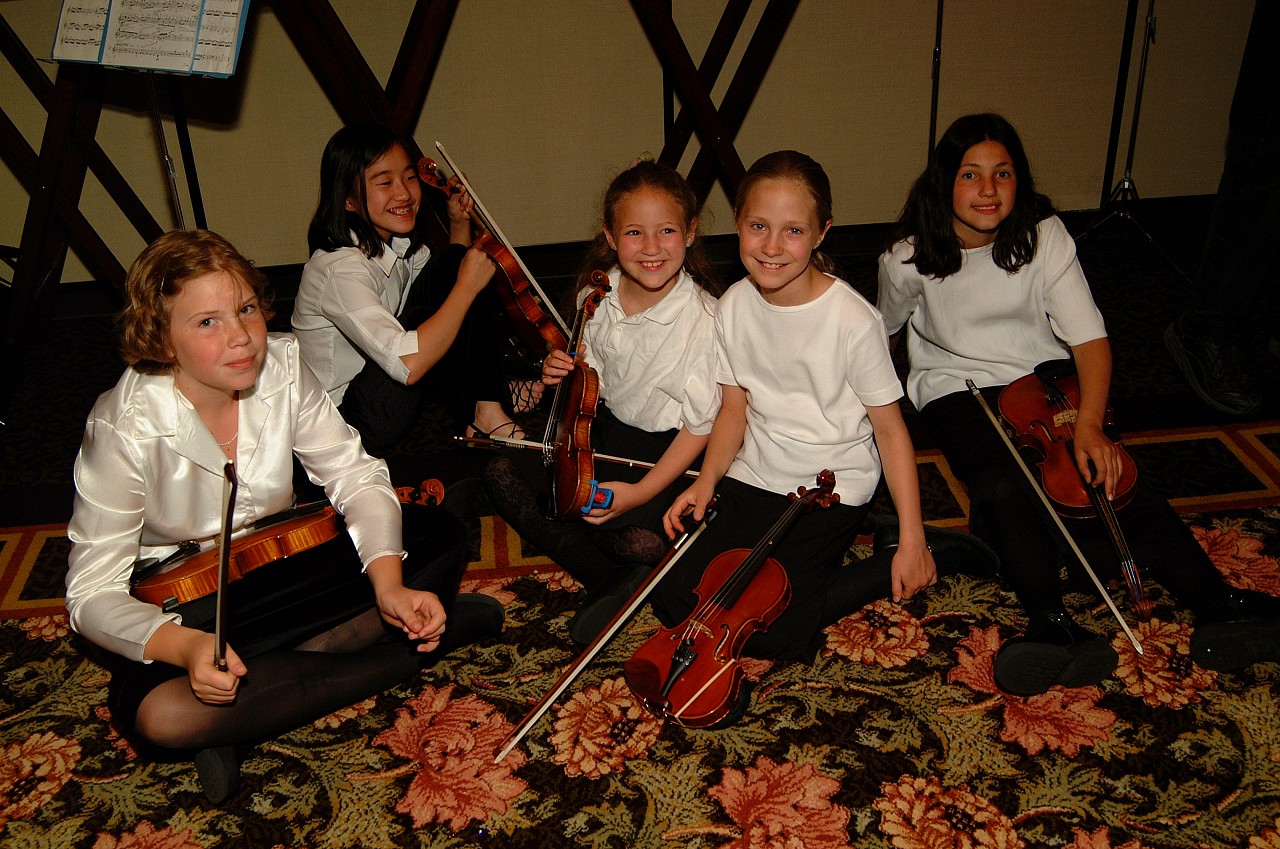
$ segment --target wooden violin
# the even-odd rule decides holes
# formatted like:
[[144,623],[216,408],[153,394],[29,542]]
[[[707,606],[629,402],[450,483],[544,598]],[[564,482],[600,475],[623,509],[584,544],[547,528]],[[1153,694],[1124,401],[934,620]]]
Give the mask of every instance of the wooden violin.
[[[506,317],[513,330],[512,344],[528,359],[540,361],[544,353],[556,349],[567,350],[569,330],[512,246],[495,224],[461,170],[457,167],[438,141],[435,145],[450,168],[474,201],[470,219],[480,233],[474,245],[485,252],[498,268],[493,284]],[[418,178],[423,182],[449,194],[448,182],[432,158],[424,157],[417,163]]]
[[[1112,500],[1108,498],[1102,485],[1092,485],[1080,472],[1074,449],[1075,424],[1080,395],[1078,380],[1072,359],[1043,362],[1032,373],[1012,382],[1001,391],[998,404],[1000,414],[1018,445],[1032,449],[1039,456],[1040,482],[1044,493],[1060,515],[1070,518],[1099,518],[1103,523],[1119,560],[1135,613],[1142,622],[1150,618],[1153,606],[1146,596],[1139,571],[1115,514],[1132,500],[1137,482],[1136,465],[1129,454],[1117,443],[1122,471]],[[1112,413],[1108,406],[1103,425],[1112,425]]]
[[[309,549],[335,538],[340,530],[336,511],[322,501],[306,508],[299,508],[300,515],[262,527],[231,542],[227,578],[228,582],[236,581],[258,568]],[[220,546],[183,558],[172,568],[139,581],[131,587],[131,593],[139,599],[168,609],[217,592]]]
[[624,665],[624,677],[631,690],[652,713],[691,728],[710,728],[725,719],[739,702],[745,677],[740,661],[743,646],[752,634],[767,630],[788,605],[792,593],[784,567],[769,554],[802,512],[839,502],[833,473],[826,469],[817,476],[817,488],[810,490],[803,486],[790,496],[791,504],[753,549],[734,549],[717,555],[708,565],[695,590],[697,605],[686,621],[673,628],[662,628],[641,646]]
[[547,427],[543,462],[547,465],[550,497],[546,508],[550,518],[580,517],[595,507],[608,507],[613,493],[599,488],[594,469],[594,454],[591,443],[591,424],[599,408],[599,377],[595,370],[577,356],[585,327],[611,288],[604,272],[597,270],[590,275],[593,288],[583,303],[566,350],[575,358],[573,370],[557,385]]

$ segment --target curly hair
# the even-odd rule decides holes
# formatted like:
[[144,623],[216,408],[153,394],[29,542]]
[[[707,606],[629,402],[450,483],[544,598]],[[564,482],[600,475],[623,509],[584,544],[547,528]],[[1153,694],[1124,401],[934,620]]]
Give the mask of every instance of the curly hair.
[[700,205],[696,194],[683,177],[675,169],[650,159],[640,159],[613,179],[604,194],[602,227],[589,247],[580,268],[572,294],[571,313],[575,311],[579,291],[591,287],[590,276],[593,271],[609,269],[618,264],[617,252],[609,244],[605,231],[613,232],[618,208],[629,195],[645,189],[661,192],[669,196],[679,208],[692,242],[686,249],[683,267],[697,284],[715,296],[723,293],[723,286],[703,248],[697,226]]
[[170,230],[148,245],[131,265],[125,283],[126,304],[116,317],[120,339],[119,350],[122,358],[130,366],[143,374],[163,374],[171,372],[175,365],[172,359],[169,332],[170,303],[189,281],[213,273],[226,273],[244,282],[259,300],[259,308],[265,320],[272,318],[265,275],[243,256],[223,237],[209,230]]
[[910,238],[914,244],[914,254],[908,260],[921,274],[942,278],[960,271],[962,243],[954,230],[953,188],[961,164],[968,150],[985,141],[994,141],[1004,146],[1009,155],[1017,182],[1013,208],[998,228],[992,251],[993,262],[1005,271],[1013,274],[1035,257],[1039,222],[1055,212],[1051,199],[1037,192],[1023,145],[1014,127],[1002,116],[992,113],[965,115],[952,123],[937,143],[924,171],[914,182],[894,231],[893,242]]
[[[829,178],[822,166],[808,155],[792,150],[780,150],[762,156],[750,167],[737,189],[733,206],[735,217],[740,213],[750,192],[756,184],[765,180],[781,180],[800,184],[810,195],[820,227],[832,222],[833,214],[832,192]],[[816,249],[811,254],[810,263],[820,271],[829,274],[836,274],[835,262],[827,255]]]

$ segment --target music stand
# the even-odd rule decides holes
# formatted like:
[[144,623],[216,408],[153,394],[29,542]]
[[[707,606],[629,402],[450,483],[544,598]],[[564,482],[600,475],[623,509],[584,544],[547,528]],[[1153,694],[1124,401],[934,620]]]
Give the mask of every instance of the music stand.
[[[1132,207],[1140,198],[1132,173],[1149,49],[1154,42],[1156,33],[1155,0],[1149,0],[1139,66],[1136,90],[1124,171],[1114,188],[1101,204],[1098,217],[1075,239],[1079,242],[1113,218],[1119,217],[1131,223],[1184,279],[1191,280],[1151,235],[1134,217]],[[1137,12],[1137,0],[1129,0],[1112,123],[1103,188],[1105,193],[1111,177],[1123,112],[1123,104],[1128,81],[1128,72]]]

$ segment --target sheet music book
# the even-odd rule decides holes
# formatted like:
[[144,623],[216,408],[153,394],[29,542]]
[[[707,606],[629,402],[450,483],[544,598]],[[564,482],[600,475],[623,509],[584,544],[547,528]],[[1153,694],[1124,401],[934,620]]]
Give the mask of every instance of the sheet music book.
[[93,63],[117,67],[228,77],[235,73],[250,0],[63,0],[51,56],[52,60]]

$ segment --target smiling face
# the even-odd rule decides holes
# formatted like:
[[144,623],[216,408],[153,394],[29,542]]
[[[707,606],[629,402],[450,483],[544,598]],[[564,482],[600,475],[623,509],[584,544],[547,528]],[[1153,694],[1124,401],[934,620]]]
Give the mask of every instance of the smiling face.
[[1013,210],[1016,197],[1017,179],[1011,157],[1003,144],[993,141],[984,141],[968,149],[964,154],[953,185],[953,229],[965,248],[983,247],[993,242],[1000,225]]
[[385,242],[393,236],[404,236],[412,232],[421,200],[421,187],[416,169],[410,162],[407,153],[400,144],[396,144],[365,168],[363,180],[365,210],[361,211],[358,197],[349,197],[346,202],[346,210],[364,215]]
[[605,228],[606,239],[617,254],[622,276],[620,286],[634,285],[648,295],[665,294],[676,281],[685,260],[686,249],[692,240],[692,223],[686,222],[680,204],[666,192],[648,187],[642,187],[622,197],[612,210],[612,228]]
[[811,265],[811,254],[821,242],[832,222],[819,222],[813,197],[803,184],[794,180],[766,178],[756,181],[745,196],[735,218],[739,240],[740,259],[765,300],[778,306],[795,305],[807,302],[820,293],[825,276]]
[[218,396],[229,396],[253,386],[265,356],[267,336],[266,322],[252,289],[247,283],[226,272],[217,271],[187,281],[169,303],[168,334],[170,352],[175,363],[174,377],[177,387],[199,409],[206,400],[218,400]]

